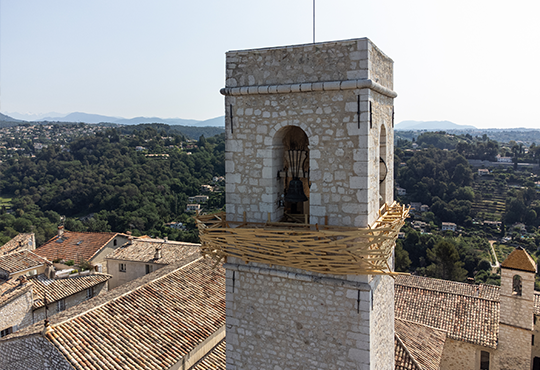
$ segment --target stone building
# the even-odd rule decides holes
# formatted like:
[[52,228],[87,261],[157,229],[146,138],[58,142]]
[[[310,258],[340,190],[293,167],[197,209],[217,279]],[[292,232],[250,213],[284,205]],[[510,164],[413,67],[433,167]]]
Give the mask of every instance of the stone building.
[[96,270],[100,272],[106,273],[105,257],[121,245],[128,241],[128,237],[126,234],[110,232],[76,232],[64,230],[63,226],[59,226],[57,235],[35,250],[35,253],[51,261],[74,261],[76,265],[82,259],[91,263],[96,266]]
[[198,254],[200,245],[191,243],[171,241],[163,239],[138,238],[138,239],[130,240],[106,257],[107,269],[112,275],[112,279],[108,282],[110,290],[129,281],[136,279],[159,269],[170,264],[179,262],[195,254]]
[[179,369],[200,370],[220,368],[215,365],[224,361],[225,312],[225,282],[224,271],[221,267],[213,268],[213,262],[195,255],[180,262],[166,266],[158,270],[68,309],[51,317],[49,326],[45,327],[43,321],[6,336],[0,339],[0,370],[87,369]]
[[23,275],[28,276],[44,273],[48,267],[52,265],[49,261],[33,252],[28,250],[18,250],[18,251],[0,256],[0,278],[7,280],[10,278],[16,278]]
[[407,211],[393,202],[393,99],[397,96],[393,90],[393,62],[367,38],[344,41],[228,52],[226,56],[226,87],[220,91],[225,97],[226,119],[226,216],[199,217],[203,252],[218,259],[226,258],[227,280],[227,369],[394,369],[394,306],[392,267],[393,244]]
[[76,305],[82,302],[107,291],[106,283],[111,277],[110,275],[95,273],[97,274],[59,279],[52,279],[45,276],[45,274],[34,275],[28,278],[24,275],[4,281],[0,280],[0,337],[16,332],[41,320],[45,319],[45,294],[47,299],[49,317]]

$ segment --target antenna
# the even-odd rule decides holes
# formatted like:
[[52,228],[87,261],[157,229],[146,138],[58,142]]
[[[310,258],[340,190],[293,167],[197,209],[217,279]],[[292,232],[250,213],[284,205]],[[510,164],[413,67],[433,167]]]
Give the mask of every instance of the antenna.
[[313,0],[313,43],[315,43],[315,0]]

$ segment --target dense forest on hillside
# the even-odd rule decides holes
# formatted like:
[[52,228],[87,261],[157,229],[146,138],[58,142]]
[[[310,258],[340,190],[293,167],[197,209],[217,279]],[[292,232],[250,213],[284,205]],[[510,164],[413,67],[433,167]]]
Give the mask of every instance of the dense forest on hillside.
[[[35,232],[38,246],[54,235],[61,221],[69,231],[132,231],[135,235],[166,236],[173,240],[198,241],[198,236],[191,215],[185,212],[188,197],[198,195],[203,184],[215,185],[212,178],[224,175],[224,134],[211,137],[201,136],[197,142],[186,141],[185,136],[166,125],[154,124],[105,129],[82,137],[85,127],[61,144],[52,144],[40,150],[26,146],[35,151],[35,156],[6,151],[0,166],[0,244],[5,242],[20,232]],[[498,283],[497,275],[492,273],[493,254],[487,240],[498,241],[494,246],[500,260],[516,246],[524,246],[536,259],[540,245],[540,196],[537,185],[539,171],[535,165],[540,157],[540,147],[516,142],[500,143],[483,136],[459,135],[425,132],[413,140],[398,139],[395,151],[395,184],[406,191],[406,195],[395,196],[403,204],[418,202],[430,208],[426,211],[412,213],[396,246],[396,269],[434,277],[463,281],[468,277],[478,282]],[[493,161],[497,155],[512,156],[512,164],[494,167],[483,177],[469,164],[469,160]],[[209,193],[210,199],[203,207],[206,212],[221,209],[224,205],[225,193],[221,182],[221,191]],[[453,222],[459,227],[456,232],[441,232],[442,222]],[[174,229],[165,224],[172,222],[183,222],[186,228]],[[65,127],[58,126],[58,136],[65,135]],[[53,126],[48,132],[52,137],[56,131]],[[518,166],[518,162],[531,163],[525,166]]]
[[[516,246],[524,247],[536,259],[540,245],[540,195],[537,183],[539,179],[538,160],[540,156],[540,148],[534,142],[528,147],[516,142],[498,143],[485,136],[473,137],[467,134],[457,136],[442,132],[425,132],[413,140],[398,139],[395,154],[396,184],[406,190],[406,195],[397,196],[402,203],[418,202],[429,207],[428,211],[414,212],[402,230],[405,234],[404,239],[398,240],[396,251],[396,269],[434,277],[462,281],[468,276],[478,282],[498,283],[498,276],[492,273],[491,263],[496,263],[487,240],[493,240],[501,261]],[[482,176],[469,164],[469,160],[496,161],[496,155],[511,157],[512,162],[504,166],[494,166]],[[442,222],[456,223],[458,227],[458,232],[441,232]],[[518,167],[518,163],[531,163],[530,167],[524,164]]]
[[[224,135],[207,138],[201,136],[197,147],[192,148],[189,153],[179,148],[184,139],[182,134],[170,135],[151,126],[145,126],[129,135],[121,135],[118,130],[109,129],[92,136],[76,139],[67,146],[51,145],[38,152],[34,158],[16,155],[1,164],[0,194],[10,197],[13,214],[7,214],[4,208],[0,220],[0,242],[4,242],[19,232],[35,232],[38,245],[53,236],[62,216],[66,216],[65,229],[76,231],[131,231],[136,235],[168,236],[172,239],[194,241],[198,239],[195,229],[185,231],[168,228],[163,224],[172,221],[178,221],[190,224],[190,218],[184,211],[189,197],[200,193],[201,185],[211,183],[213,176],[224,176]],[[211,193],[208,207],[218,209],[224,206],[224,193]],[[168,154],[168,157],[152,156],[147,154]],[[136,150],[137,145],[146,150]]]

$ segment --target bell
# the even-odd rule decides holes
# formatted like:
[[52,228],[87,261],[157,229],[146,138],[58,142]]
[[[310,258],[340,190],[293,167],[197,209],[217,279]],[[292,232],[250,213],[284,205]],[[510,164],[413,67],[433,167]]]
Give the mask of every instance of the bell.
[[284,199],[288,202],[293,203],[297,203],[304,202],[308,200],[308,198],[305,194],[303,189],[303,185],[302,181],[298,178],[294,178],[290,181],[287,193]]

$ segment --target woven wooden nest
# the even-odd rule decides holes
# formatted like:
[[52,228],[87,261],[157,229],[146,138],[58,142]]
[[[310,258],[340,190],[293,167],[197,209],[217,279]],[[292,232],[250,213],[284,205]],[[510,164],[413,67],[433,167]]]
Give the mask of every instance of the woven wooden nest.
[[394,202],[391,206],[384,205],[379,212],[380,216],[370,228],[357,228],[320,225],[274,222],[262,223],[226,221],[226,213],[221,213],[196,217],[200,238],[202,255],[209,256],[219,262],[230,256],[240,258],[246,263],[253,262],[297,268],[314,272],[332,274],[395,274],[389,264],[398,233],[408,215],[409,209]]

